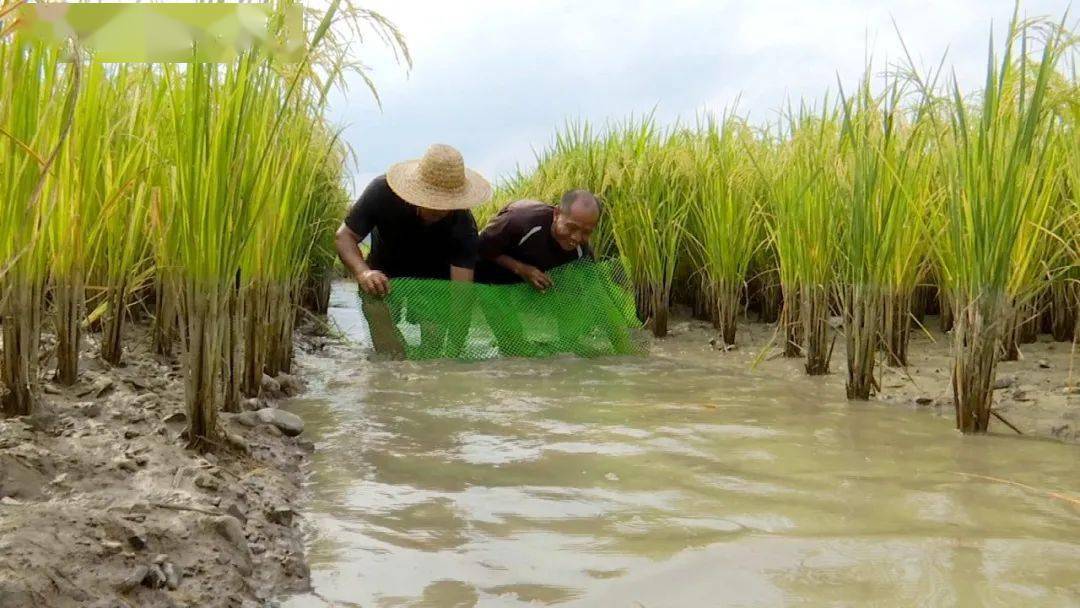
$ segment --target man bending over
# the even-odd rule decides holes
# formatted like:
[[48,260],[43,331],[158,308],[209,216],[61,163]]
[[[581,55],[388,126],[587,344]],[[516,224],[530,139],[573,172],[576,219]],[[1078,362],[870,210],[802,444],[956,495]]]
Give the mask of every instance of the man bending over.
[[[422,302],[396,302],[392,310],[385,299],[390,290],[390,278],[446,279],[462,283],[472,282],[478,242],[476,223],[469,209],[487,201],[491,195],[491,186],[481,175],[465,167],[461,154],[449,145],[436,144],[429,147],[423,158],[394,164],[386,174],[374,179],[348,212],[336,235],[336,249],[343,263],[356,278],[362,294],[363,308],[376,352],[395,359],[406,356],[404,341],[397,328],[403,312],[421,325],[422,341],[436,349],[444,340],[447,328],[433,324],[421,314],[409,314],[408,309],[422,306]],[[359,248],[360,241],[371,235],[370,255],[365,258]],[[461,300],[463,328],[467,331],[468,303]]]
[[580,259],[591,259],[593,254],[589,246],[589,239],[599,220],[601,209],[600,204],[593,194],[585,190],[572,190],[564,195],[559,205],[551,206],[538,201],[522,200],[506,205],[480,234],[479,259],[476,269],[476,280],[480,283],[505,284],[525,281],[542,291],[551,287],[551,279],[546,273],[553,268]]
[[526,339],[525,325],[537,330],[536,323],[523,323],[521,317],[528,305],[511,306],[501,299],[492,299],[481,303],[502,354],[512,356],[534,356],[569,351],[584,355],[595,354],[583,339],[599,325],[618,353],[630,349],[627,330],[619,322],[601,283],[593,284],[580,275],[572,275],[571,284],[554,285],[548,271],[565,264],[594,258],[588,242],[599,220],[602,206],[593,194],[585,190],[572,190],[564,195],[556,207],[538,201],[522,200],[506,205],[480,234],[479,257],[476,268],[476,279],[478,283],[503,284],[526,282],[545,294],[543,298],[556,298],[543,310],[556,311],[558,337],[553,344]]

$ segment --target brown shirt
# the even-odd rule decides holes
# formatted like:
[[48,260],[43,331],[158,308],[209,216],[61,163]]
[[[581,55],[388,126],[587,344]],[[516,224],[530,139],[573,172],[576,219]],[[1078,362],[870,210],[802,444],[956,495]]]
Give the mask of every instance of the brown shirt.
[[591,259],[593,255],[591,250],[586,244],[568,252],[562,248],[554,238],[551,231],[554,218],[554,207],[538,201],[520,200],[507,205],[490,222],[480,234],[479,257],[476,267],[476,282],[502,284],[520,282],[521,278],[493,261],[500,255],[507,255],[520,262],[534,266],[545,272],[558,266],[580,259]]

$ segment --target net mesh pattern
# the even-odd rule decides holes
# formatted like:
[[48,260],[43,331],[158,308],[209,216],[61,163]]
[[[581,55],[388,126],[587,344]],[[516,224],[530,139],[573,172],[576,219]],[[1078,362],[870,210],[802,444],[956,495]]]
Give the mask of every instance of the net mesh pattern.
[[361,295],[362,307],[368,322],[376,352],[385,357],[411,360],[452,359],[472,361],[506,357],[545,357],[568,354],[586,357],[646,354],[648,343],[636,314],[634,295],[622,266],[616,260],[578,261],[549,271],[553,287],[542,293],[528,284],[488,285],[425,279],[400,278],[392,280],[390,292],[384,299]]

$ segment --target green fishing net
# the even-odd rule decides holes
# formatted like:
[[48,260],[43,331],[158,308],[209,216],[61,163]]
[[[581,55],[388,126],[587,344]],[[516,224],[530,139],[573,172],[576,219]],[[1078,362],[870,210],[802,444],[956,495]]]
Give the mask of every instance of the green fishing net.
[[528,284],[488,285],[425,279],[392,279],[390,294],[383,298],[360,295],[376,353],[389,358],[419,360],[444,358],[471,361],[505,357],[544,357],[562,354],[572,354],[585,357],[645,354],[647,341],[635,312],[635,300],[622,266],[615,260],[579,261],[549,271],[553,287],[542,293]]

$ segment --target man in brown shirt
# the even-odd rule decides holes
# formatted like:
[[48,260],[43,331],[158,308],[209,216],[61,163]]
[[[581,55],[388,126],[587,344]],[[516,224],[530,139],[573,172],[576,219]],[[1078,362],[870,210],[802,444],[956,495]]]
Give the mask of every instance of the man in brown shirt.
[[[542,292],[555,287],[551,295],[562,295],[547,273],[551,269],[571,262],[594,258],[588,242],[599,220],[601,205],[593,194],[585,190],[572,190],[564,195],[557,207],[531,200],[516,201],[504,207],[480,234],[479,257],[476,266],[477,283],[502,284],[526,282]],[[563,317],[558,324],[559,338],[552,344],[536,342],[528,338],[515,308],[502,306],[500,301],[481,301],[481,305],[500,350],[504,356],[535,356],[566,352],[589,353],[589,347],[581,341],[588,329],[604,317],[605,309],[602,296],[585,302],[588,312],[582,311],[580,322],[566,324]],[[600,322],[616,349],[628,346],[626,331],[614,324]],[[573,289],[565,296],[574,300],[565,303],[569,308],[582,303],[579,290]]]
[[601,210],[600,203],[593,194],[585,190],[572,190],[564,195],[559,205],[551,206],[538,201],[519,200],[504,207],[480,234],[479,257],[476,267],[476,282],[481,283],[504,284],[526,281],[542,292],[552,286],[550,278],[546,272],[558,266],[581,259],[591,259],[593,255],[589,245],[589,239],[597,224]]

